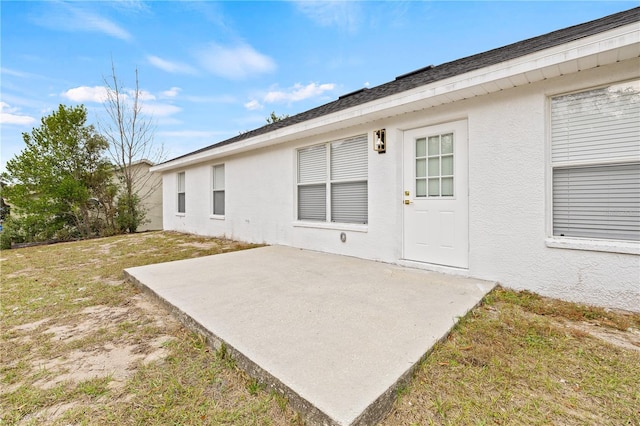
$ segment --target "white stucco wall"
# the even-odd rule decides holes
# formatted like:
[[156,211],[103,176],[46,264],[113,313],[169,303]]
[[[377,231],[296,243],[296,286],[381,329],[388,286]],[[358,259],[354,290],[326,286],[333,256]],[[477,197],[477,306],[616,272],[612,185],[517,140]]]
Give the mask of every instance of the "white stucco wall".
[[[404,130],[462,119],[467,119],[469,142],[469,269],[462,272],[470,276],[497,281],[508,287],[529,290],[550,296],[604,306],[640,311],[640,255],[548,247],[546,241],[550,234],[550,185],[547,155],[549,147],[547,110],[549,96],[639,77],[640,62],[637,58],[612,65],[541,81],[524,86],[323,134],[168,172],[163,175],[164,229],[231,238],[251,242],[286,245],[396,263],[403,260],[402,136]],[[379,128],[387,129],[387,153],[380,155],[369,149],[369,224],[365,226],[345,226],[331,225],[310,227],[295,223],[296,148],[367,133]],[[211,193],[211,165],[225,163],[226,213],[224,219],[210,217]],[[186,214],[176,214],[176,174],[186,170]],[[347,233],[347,241],[342,243],[339,237],[341,232]]]

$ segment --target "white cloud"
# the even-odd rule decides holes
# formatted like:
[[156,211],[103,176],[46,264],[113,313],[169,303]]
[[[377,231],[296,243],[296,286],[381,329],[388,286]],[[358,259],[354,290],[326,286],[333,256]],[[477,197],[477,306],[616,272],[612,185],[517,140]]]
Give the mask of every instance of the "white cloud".
[[212,42],[204,48],[199,49],[196,53],[197,58],[203,68],[215,75],[230,79],[242,79],[251,75],[265,73],[275,70],[276,65],[272,58],[258,52],[253,48],[246,44],[242,44],[232,47],[223,46]]
[[336,26],[351,32],[357,31],[362,13],[361,5],[357,2],[345,1],[312,1],[304,0],[295,2],[297,9],[310,19],[322,26]]
[[189,96],[185,96],[184,99],[190,102],[199,103],[220,103],[224,104],[235,103],[237,102],[237,98],[231,95],[207,96],[195,96],[191,95]]
[[126,30],[114,22],[105,17],[86,9],[80,8],[67,3],[53,3],[51,9],[47,13],[42,16],[35,19],[36,23],[44,27],[50,28],[55,30],[75,32],[79,31],[90,32],[98,32],[116,38],[127,41],[132,39],[131,34]]
[[248,110],[258,110],[263,108],[263,104],[262,106],[257,100],[252,100],[244,104],[244,107]]
[[0,67],[0,73],[17,77],[24,78],[34,77],[36,75],[32,74],[19,71],[2,67]]
[[[84,86],[74,88],[70,89],[63,93],[62,96],[72,101],[80,103],[88,102],[103,103],[107,101],[108,97],[108,93],[106,87],[102,86],[96,86],[92,87]],[[156,100],[156,96],[149,92],[144,90],[140,90],[139,95],[139,100],[141,103],[141,112],[146,115],[161,117],[169,116],[177,113],[183,110],[176,105],[152,102]],[[126,93],[121,94],[121,99],[125,102],[130,102],[135,93],[133,90],[126,90]]]
[[324,92],[333,90],[335,88],[335,84],[331,83],[320,84],[314,83],[310,83],[306,86],[296,83],[294,86],[285,91],[277,90],[269,91],[264,97],[263,101],[266,103],[289,102],[295,102],[322,95]]
[[163,97],[167,97],[172,98],[177,96],[182,89],[178,87],[171,87],[170,89],[162,92]]
[[181,74],[195,74],[196,70],[192,67],[186,64],[178,62],[174,62],[163,59],[157,56],[152,55],[148,55],[147,58],[150,64],[162,70],[170,73]]
[[77,22],[78,28],[87,31],[94,31],[101,32],[107,35],[124,40],[129,40],[132,38],[129,32],[119,26],[115,23],[105,18],[86,11],[78,11],[78,17],[80,22]]
[[[147,91],[143,90],[139,90],[138,95],[138,100],[141,101],[152,101],[156,99],[156,96]],[[128,90],[129,97],[132,98],[136,95],[134,90]]]
[[320,84],[313,82],[304,86],[299,83],[294,84],[293,86],[285,90],[269,90],[262,98],[262,102],[256,99],[252,99],[243,106],[248,110],[255,110],[262,109],[264,105],[262,104],[285,103],[289,103],[301,101],[311,98],[318,97],[325,93],[334,89],[336,84],[330,83]]
[[153,103],[144,103],[141,107],[141,113],[151,116],[158,117],[164,117],[172,115],[178,113],[183,109],[174,105],[169,104]]
[[106,101],[108,97],[107,89],[103,86],[96,86],[92,87],[84,86],[73,88],[66,91],[61,94],[64,97],[72,101],[81,103],[84,102],[89,102],[102,103]]
[[145,1],[139,0],[116,0],[113,4],[114,7],[127,11],[135,11],[133,12],[141,11],[145,11],[150,10]]
[[211,138],[222,135],[225,135],[229,132],[215,131],[187,130],[182,130],[180,131],[163,131],[157,132],[157,136],[168,138],[181,139],[196,139]]
[[19,114],[17,114],[18,110],[17,108],[12,107],[8,104],[4,102],[0,102],[0,123],[3,124],[28,125],[36,122],[36,119],[30,116]]

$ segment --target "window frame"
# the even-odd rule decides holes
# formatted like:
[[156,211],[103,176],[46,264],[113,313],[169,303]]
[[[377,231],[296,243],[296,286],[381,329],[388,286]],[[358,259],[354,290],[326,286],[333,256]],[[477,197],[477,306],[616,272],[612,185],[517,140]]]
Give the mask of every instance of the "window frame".
[[[176,172],[176,215],[186,215],[186,171]],[[180,211],[180,195],[182,194],[184,199],[183,202],[182,211]],[[183,188],[182,189],[180,183],[181,179],[181,175],[182,177]]]
[[[369,214],[369,152],[368,148],[370,144],[369,136],[365,132],[357,135],[340,138],[325,142],[299,147],[294,151],[295,165],[294,189],[295,194],[294,217],[294,226],[305,227],[350,230],[366,232],[368,228]],[[366,187],[366,222],[335,221],[332,203],[334,188],[339,186],[359,183],[364,183]],[[363,144],[363,152],[364,158],[360,159],[364,162],[365,177],[334,179],[332,175],[332,144],[346,143],[350,141]],[[310,187],[324,185],[325,216],[323,220],[304,219],[300,217],[300,187]],[[300,183],[300,152],[318,147],[324,147],[324,178]]]
[[547,137],[546,152],[547,165],[546,170],[546,189],[547,213],[545,246],[553,248],[558,248],[631,254],[640,254],[640,241],[608,238],[569,236],[554,235],[554,171],[565,170],[573,168],[577,169],[593,167],[603,167],[619,165],[629,165],[640,162],[640,155],[625,155],[612,158],[606,158],[606,152],[603,156],[604,158],[557,161],[553,160],[554,141],[552,132],[553,128],[553,99],[574,94],[593,92],[605,88],[618,86],[638,84],[640,79],[635,78],[619,81],[615,81],[600,85],[570,91],[547,94],[546,99],[546,114],[547,119],[546,132]]
[[[226,212],[226,170],[225,163],[219,163],[211,166],[211,174],[210,197],[210,217],[214,219],[224,219]],[[215,198],[215,194],[222,192],[223,194],[223,213],[216,213]],[[217,186],[216,180],[215,176],[217,168],[222,168],[223,178],[222,186],[221,188]]]

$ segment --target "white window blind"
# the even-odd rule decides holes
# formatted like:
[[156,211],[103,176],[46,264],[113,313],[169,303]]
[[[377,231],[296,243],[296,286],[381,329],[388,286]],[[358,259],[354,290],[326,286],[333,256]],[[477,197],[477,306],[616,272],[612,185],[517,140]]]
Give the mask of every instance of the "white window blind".
[[368,171],[367,152],[367,139],[366,134],[358,137],[331,143],[331,178],[333,181],[338,180],[366,180]]
[[354,223],[367,223],[368,213],[367,181],[362,182],[333,183],[331,187],[331,197],[332,195],[331,206],[332,210],[331,219],[333,222]]
[[367,223],[368,215],[368,197],[367,178],[368,172],[367,149],[368,143],[366,134],[357,137],[331,143],[331,159],[330,163],[331,171],[331,221],[346,223]]
[[321,145],[303,149],[298,151],[298,160],[299,164],[298,171],[298,182],[302,184],[307,183],[325,182],[327,173],[326,160],[326,145]]
[[640,81],[637,81],[579,93],[552,98],[552,159],[553,163],[576,161],[608,160],[639,155],[640,125]]
[[307,185],[298,187],[298,219],[303,220],[326,221],[326,184],[322,184],[320,185]]
[[554,235],[589,238],[628,240],[640,240],[640,162],[631,164],[567,168],[556,168],[553,173],[553,199]]
[[631,81],[593,90],[551,98],[551,151],[553,211],[553,235],[558,236],[603,239],[640,241],[640,81]]
[[366,134],[356,137],[298,150],[298,220],[304,220],[327,221],[349,223],[368,223],[368,187],[367,183],[368,169],[367,151],[368,143]]

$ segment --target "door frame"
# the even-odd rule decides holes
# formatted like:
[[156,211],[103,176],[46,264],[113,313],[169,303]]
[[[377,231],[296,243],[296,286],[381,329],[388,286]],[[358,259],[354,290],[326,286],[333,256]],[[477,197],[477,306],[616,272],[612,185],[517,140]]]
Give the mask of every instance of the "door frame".
[[[405,208],[408,206],[402,205],[402,263],[413,266],[423,267],[428,269],[432,269],[467,274],[469,269],[469,252],[470,248],[469,231],[469,196],[470,192],[469,183],[469,140],[468,117],[462,118],[401,129],[402,155],[402,175],[400,192],[402,196],[401,200],[404,205],[405,198],[404,193],[407,180],[407,173],[413,175],[411,179],[415,180],[415,163],[407,161],[406,151],[407,147],[407,143],[406,137],[409,132],[416,131],[425,130],[425,134],[429,133],[429,129],[434,129],[434,133],[443,133],[448,130],[441,131],[436,129],[449,127],[464,126],[464,136],[466,139],[464,142],[465,152],[464,157],[461,161],[465,171],[463,182],[465,191],[459,196],[466,197],[465,210],[465,251],[466,255],[465,266],[448,265],[427,260],[416,260],[407,258],[407,225],[407,214]],[[410,188],[412,193],[409,200],[412,200],[415,196],[415,181]]]

